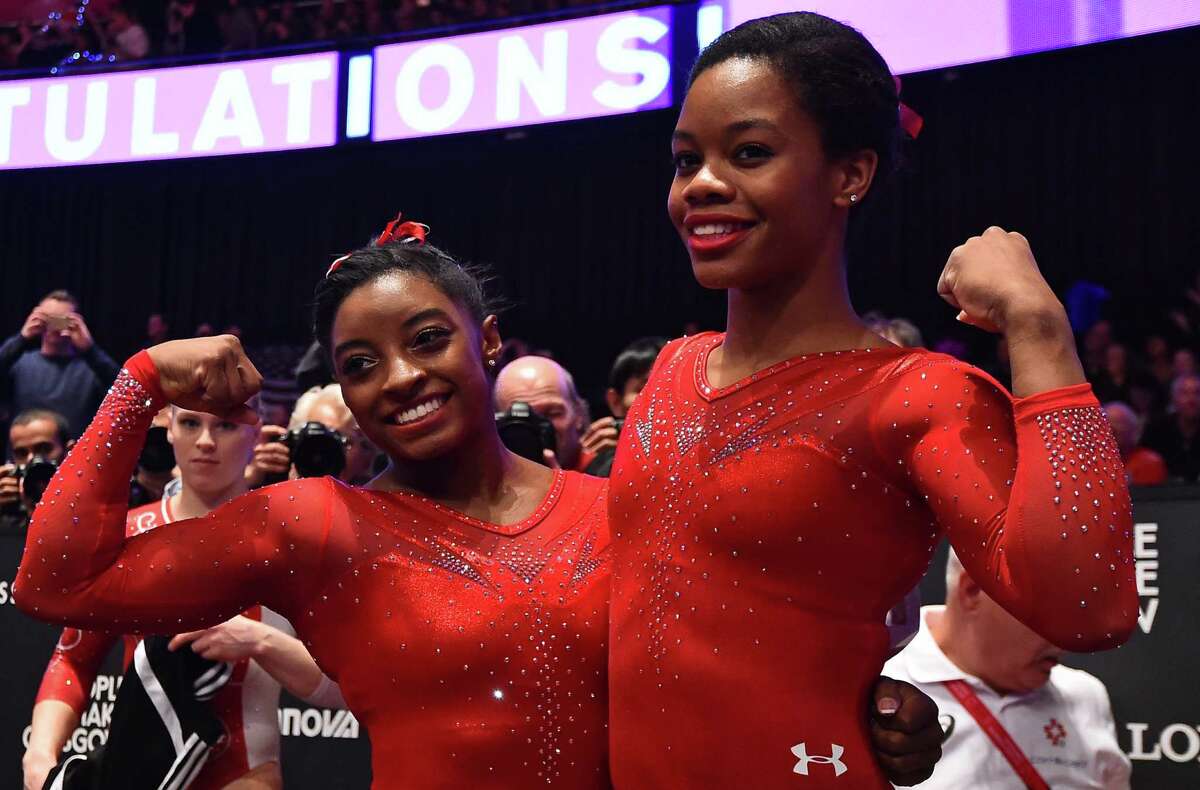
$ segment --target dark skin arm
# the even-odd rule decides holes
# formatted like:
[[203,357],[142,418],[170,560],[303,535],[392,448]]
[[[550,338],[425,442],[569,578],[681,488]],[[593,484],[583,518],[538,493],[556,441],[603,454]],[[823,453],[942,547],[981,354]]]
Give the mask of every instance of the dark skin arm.
[[874,704],[870,712],[871,741],[879,764],[888,780],[897,786],[912,786],[929,779],[941,755],[942,731],[938,721],[938,709],[934,701],[911,684],[881,676],[873,691]]

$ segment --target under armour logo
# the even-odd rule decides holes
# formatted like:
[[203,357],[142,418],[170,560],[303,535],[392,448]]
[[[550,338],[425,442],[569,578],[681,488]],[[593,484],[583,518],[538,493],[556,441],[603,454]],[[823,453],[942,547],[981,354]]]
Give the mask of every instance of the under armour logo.
[[816,755],[811,757],[807,754],[805,742],[801,742],[791,748],[791,753],[799,759],[793,770],[797,774],[809,776],[809,763],[829,764],[833,766],[835,777],[839,777],[848,770],[846,765],[840,758],[844,752],[844,746],[837,744],[831,744],[831,756]]

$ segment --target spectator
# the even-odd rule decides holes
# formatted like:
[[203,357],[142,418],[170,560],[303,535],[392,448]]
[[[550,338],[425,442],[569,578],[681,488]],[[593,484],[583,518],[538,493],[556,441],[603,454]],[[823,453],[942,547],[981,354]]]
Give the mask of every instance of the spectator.
[[609,477],[615,455],[617,443],[626,415],[645,385],[654,363],[666,342],[665,338],[652,337],[636,340],[624,349],[617,357],[610,372],[606,401],[612,415],[593,422],[582,438],[583,451],[592,453],[595,457],[585,470],[589,474],[602,477]]
[[164,54],[170,56],[179,55],[187,52],[187,37],[189,22],[196,12],[196,0],[171,0],[167,5],[165,16],[165,31],[162,49]]
[[1157,381],[1159,385],[1165,389],[1169,386],[1174,374],[1174,370],[1169,347],[1165,338],[1161,335],[1154,334],[1146,338],[1144,345],[1145,360],[1144,365],[1146,372]]
[[193,337],[209,337],[215,335],[215,330],[212,324],[208,322],[202,322],[197,325],[193,333]]
[[1181,348],[1176,351],[1172,358],[1173,375],[1171,380],[1175,380],[1180,377],[1194,375],[1197,373],[1197,367],[1195,354],[1190,348]]
[[168,340],[170,327],[161,313],[154,313],[149,316],[147,321],[146,338],[143,348],[148,348]]
[[909,348],[924,347],[924,341],[921,333],[917,326],[907,319],[901,318],[896,318],[886,322],[881,333],[884,338],[899,346]]
[[172,445],[168,435],[171,419],[171,407],[167,406],[160,410],[153,420],[138,461],[137,470],[131,483],[129,508],[139,507],[162,499],[167,486],[177,476],[176,461]]
[[1102,403],[1113,401],[1130,402],[1132,385],[1128,361],[1128,354],[1126,346],[1120,343],[1111,343],[1105,351],[1103,368],[1093,381],[1093,389],[1098,400]]
[[[338,479],[356,486],[367,483],[373,475],[373,466],[379,453],[377,449],[362,432],[343,399],[340,384],[331,384],[309,390],[298,398],[287,429],[294,430],[302,428],[309,422],[318,422],[344,438],[345,463]],[[288,447],[279,441],[288,431],[276,426],[264,425],[250,465],[247,469],[247,479],[253,487],[271,480],[296,475]]]
[[922,606],[919,633],[907,647],[884,665],[883,675],[914,684],[937,703],[946,733],[942,756],[931,777],[919,786],[933,790],[969,788],[1016,788],[1026,786],[1002,752],[992,742],[983,725],[960,700],[981,701],[989,721],[993,719],[1009,734],[1021,753],[1011,759],[1023,761],[1051,787],[1122,789],[1130,788],[1130,763],[1118,744],[1108,694],[1101,681],[1085,672],[1060,666],[1061,651],[1015,619],[982,591],[951,552],[946,570],[947,590],[945,606]]
[[223,51],[232,52],[254,49],[257,45],[257,26],[254,14],[244,0],[227,0],[227,5],[219,19],[223,42]]
[[139,23],[131,9],[118,4],[110,10],[107,26],[107,50],[121,60],[136,60],[144,58],[149,54],[150,48],[149,37],[144,27]]
[[1131,485],[1157,485],[1166,481],[1168,474],[1167,467],[1161,456],[1153,450],[1138,445],[1142,432],[1142,426],[1135,411],[1124,403],[1119,401],[1106,403],[1104,407],[1125,465],[1127,478]]
[[1098,320],[1087,331],[1084,337],[1081,357],[1088,379],[1095,380],[1104,368],[1106,358],[1105,351],[1112,342],[1112,324],[1106,320]]
[[500,371],[496,381],[495,398],[497,411],[507,411],[514,402],[525,402],[538,414],[553,424],[556,433],[557,451],[554,463],[566,470],[584,471],[594,459],[592,453],[585,451],[582,445],[582,436],[589,423],[588,406],[579,395],[572,376],[554,361],[544,357],[528,356],[517,359]]
[[71,443],[65,419],[57,413],[42,409],[32,409],[20,413],[13,421],[9,430],[9,445],[13,463],[0,466],[0,531],[24,530],[27,526],[29,517],[40,496],[26,490],[23,477],[18,475],[18,469],[23,468],[36,458],[44,459],[57,464],[62,461]]
[[0,345],[0,384],[7,392],[13,410],[19,412],[35,408],[49,409],[65,416],[72,437],[78,436],[92,417],[103,396],[116,377],[118,367],[109,356],[96,345],[79,310],[78,300],[67,291],[57,290],[47,295],[31,312],[20,331]]
[[1193,374],[1184,374],[1174,380],[1171,389],[1171,413],[1150,425],[1145,432],[1143,444],[1158,453],[1165,462],[1171,479],[1194,483],[1200,475],[1200,443],[1197,435],[1200,431],[1200,376]]

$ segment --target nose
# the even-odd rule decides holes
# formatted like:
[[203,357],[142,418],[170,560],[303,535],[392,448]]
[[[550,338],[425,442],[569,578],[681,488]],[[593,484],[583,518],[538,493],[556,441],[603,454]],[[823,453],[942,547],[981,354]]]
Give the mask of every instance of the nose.
[[201,430],[196,442],[196,446],[205,449],[211,449],[215,448],[215,441],[213,438],[210,428],[206,425]]
[[408,399],[416,392],[427,377],[425,370],[420,366],[401,356],[396,356],[389,365],[383,391],[397,400],[403,401]]
[[724,179],[711,165],[706,163],[696,172],[682,189],[682,198],[690,205],[704,205],[714,203],[726,203],[733,199],[735,190],[728,180]]

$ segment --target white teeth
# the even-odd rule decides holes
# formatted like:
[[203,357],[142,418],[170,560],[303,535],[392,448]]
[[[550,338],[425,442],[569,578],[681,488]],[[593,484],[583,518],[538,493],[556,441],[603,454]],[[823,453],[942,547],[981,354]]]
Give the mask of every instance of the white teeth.
[[422,403],[415,407],[404,411],[395,420],[396,424],[403,425],[412,422],[440,409],[446,399],[443,397],[438,397],[426,402]]
[[703,236],[732,233],[738,228],[732,224],[706,224],[693,227],[691,233],[697,236]]

